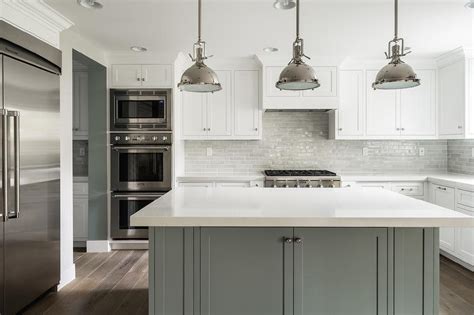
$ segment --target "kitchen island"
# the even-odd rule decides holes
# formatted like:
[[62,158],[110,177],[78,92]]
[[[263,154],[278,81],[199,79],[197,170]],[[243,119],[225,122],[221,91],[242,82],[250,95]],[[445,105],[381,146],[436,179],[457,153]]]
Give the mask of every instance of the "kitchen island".
[[262,315],[287,314],[437,314],[439,272],[438,249],[438,228],[446,226],[474,227],[472,217],[415,199],[376,188],[354,189],[285,189],[231,188],[177,188],[130,217],[132,226],[150,226],[150,287],[149,296],[150,314]]

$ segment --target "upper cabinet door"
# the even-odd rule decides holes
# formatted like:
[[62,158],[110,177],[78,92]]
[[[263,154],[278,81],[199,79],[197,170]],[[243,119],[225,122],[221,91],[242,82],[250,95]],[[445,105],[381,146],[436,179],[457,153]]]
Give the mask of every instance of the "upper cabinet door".
[[402,136],[436,136],[436,91],[435,87],[436,83],[435,70],[416,70],[417,75],[421,80],[421,84],[420,86],[408,89],[400,90],[400,127]]
[[320,87],[313,90],[306,90],[302,92],[303,97],[337,97],[337,67],[313,67],[315,73],[320,85]]
[[340,101],[338,113],[338,135],[343,136],[356,136],[363,135],[364,119],[363,111],[364,107],[364,88],[363,71],[359,70],[352,70],[348,71],[340,71]]
[[259,71],[255,70],[239,70],[234,72],[234,132],[236,136],[255,136],[259,135],[260,130],[260,114],[259,116],[260,108]]
[[207,109],[206,102],[207,97],[205,94],[201,93],[182,92],[182,132],[184,137],[202,136],[207,135],[208,131],[207,130],[206,113]]
[[209,93],[206,95],[207,99],[207,123],[208,135],[217,136],[230,136],[232,131],[231,126],[231,113],[232,105],[231,101],[232,93],[231,71],[215,71],[222,86],[222,90],[213,93]]
[[266,85],[265,90],[266,96],[275,97],[297,97],[301,96],[301,91],[293,91],[281,90],[275,87],[276,83],[279,79],[280,74],[284,67],[280,66],[268,66],[265,71],[266,75]]
[[172,85],[172,69],[171,65],[142,65],[142,86],[147,87],[156,87],[154,88],[171,87]]
[[366,76],[367,106],[367,136],[400,136],[400,129],[398,125],[398,119],[397,90],[375,90],[371,87],[376,77],[378,71],[367,71]]
[[439,69],[439,135],[444,136],[464,135],[465,92],[465,65],[463,60]]
[[112,65],[112,86],[117,87],[138,87],[142,85],[142,81],[141,80],[142,76],[141,69],[141,65]]

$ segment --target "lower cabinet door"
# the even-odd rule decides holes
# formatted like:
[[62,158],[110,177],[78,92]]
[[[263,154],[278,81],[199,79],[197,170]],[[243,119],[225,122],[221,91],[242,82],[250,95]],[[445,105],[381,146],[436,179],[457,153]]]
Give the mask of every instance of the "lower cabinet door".
[[231,315],[235,314],[260,315],[291,314],[293,292],[291,283],[293,274],[292,270],[293,244],[284,241],[285,237],[292,238],[293,228],[201,228],[200,291],[201,314],[212,315]]
[[[387,314],[387,229],[331,228],[295,228],[294,261],[294,315],[319,314],[349,314],[356,315]],[[299,237],[302,242],[297,242]]]

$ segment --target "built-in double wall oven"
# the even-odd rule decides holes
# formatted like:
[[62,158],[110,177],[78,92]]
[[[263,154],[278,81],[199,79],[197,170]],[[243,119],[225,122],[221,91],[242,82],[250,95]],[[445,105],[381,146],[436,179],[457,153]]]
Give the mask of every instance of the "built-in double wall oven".
[[161,196],[171,189],[172,185],[172,138],[170,118],[171,110],[169,103],[169,90],[148,90],[138,91],[112,90],[111,97],[111,132],[110,136],[111,180],[111,225],[110,230],[112,239],[148,239],[148,229],[130,226],[130,216]]

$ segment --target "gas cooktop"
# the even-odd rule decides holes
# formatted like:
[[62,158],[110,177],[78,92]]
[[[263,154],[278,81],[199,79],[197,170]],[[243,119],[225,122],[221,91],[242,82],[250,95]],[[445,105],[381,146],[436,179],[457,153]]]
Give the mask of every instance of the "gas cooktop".
[[329,176],[337,176],[336,173],[331,172],[326,170],[265,170],[264,173],[266,176],[275,177],[286,177],[284,176],[293,177],[308,177]]

